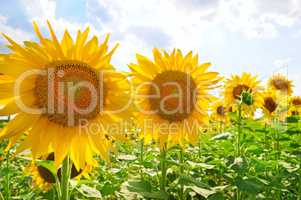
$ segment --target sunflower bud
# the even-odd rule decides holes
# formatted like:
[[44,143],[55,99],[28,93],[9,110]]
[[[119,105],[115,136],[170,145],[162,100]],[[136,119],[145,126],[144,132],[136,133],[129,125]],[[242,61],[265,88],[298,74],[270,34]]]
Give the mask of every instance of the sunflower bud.
[[251,93],[247,91],[243,91],[241,95],[241,97],[242,103],[243,103],[250,106],[251,105],[254,103],[254,99],[253,98],[252,93]]

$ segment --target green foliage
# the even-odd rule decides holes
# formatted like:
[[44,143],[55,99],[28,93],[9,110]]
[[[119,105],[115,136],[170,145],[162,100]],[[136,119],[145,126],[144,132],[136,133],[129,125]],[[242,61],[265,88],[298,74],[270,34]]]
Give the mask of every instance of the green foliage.
[[[99,159],[99,166],[90,173],[90,179],[72,180],[71,184],[72,188],[71,199],[161,199],[165,200],[180,199],[207,199],[211,200],[232,199],[236,198],[236,191],[240,190],[240,199],[301,199],[301,129],[299,121],[289,120],[278,126],[265,125],[259,120],[242,120],[241,124],[243,128],[241,141],[243,150],[240,157],[235,156],[235,139],[237,128],[230,127],[222,133],[210,131],[200,137],[200,146],[189,146],[184,150],[183,163],[178,160],[179,148],[175,147],[169,150],[166,157],[167,172],[166,177],[166,192],[160,190],[160,176],[159,149],[154,145],[144,145],[143,156],[141,157],[140,141],[132,141],[128,143],[116,143],[119,153],[111,155],[111,163],[105,163]],[[8,190],[12,199],[54,199],[56,193],[52,190],[45,192],[32,188],[32,178],[23,171],[31,161],[21,155],[8,158],[4,150],[8,141],[4,141],[0,145],[0,186],[0,200],[6,199]],[[45,161],[39,161],[39,164],[55,173],[52,163]],[[234,125],[238,122],[234,112],[231,117]],[[7,177],[9,177],[9,188],[7,188]],[[10,156],[14,153],[15,149],[11,149]],[[275,148],[275,144],[279,144],[279,149]],[[180,196],[182,189],[184,193]]]

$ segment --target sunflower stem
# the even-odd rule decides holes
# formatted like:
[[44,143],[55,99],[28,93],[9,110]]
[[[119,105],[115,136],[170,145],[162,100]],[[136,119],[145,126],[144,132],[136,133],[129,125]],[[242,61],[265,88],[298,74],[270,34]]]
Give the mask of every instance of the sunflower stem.
[[51,188],[52,200],[58,199],[57,196],[57,192],[56,187],[53,187]]
[[[184,174],[184,161],[183,156],[184,152],[182,147],[180,147],[179,157],[180,165],[180,173],[182,177]],[[185,200],[184,193],[184,188],[183,181],[181,181],[180,186],[180,195],[179,195],[181,200]]]
[[70,161],[69,156],[67,156],[63,162],[62,169],[62,173],[61,178],[62,176],[61,183],[61,200],[68,200],[70,199],[69,188],[70,172],[71,174]]
[[[301,200],[301,168],[299,168],[299,195],[298,200]],[[300,121],[298,121],[297,125],[299,133],[300,140],[298,141],[301,141],[300,126]],[[301,164],[301,156],[299,160],[300,166]]]
[[62,197],[61,192],[60,182],[57,176],[56,177],[56,182],[54,188],[55,188],[56,194],[58,198],[56,199],[61,199],[61,195]]
[[[264,150],[265,148],[264,157],[266,162],[268,159],[268,152],[269,148],[267,134],[269,131],[267,128],[268,127],[266,123],[264,129]],[[267,167],[265,167],[265,177],[268,178],[268,174]]]
[[[241,103],[239,103],[238,106],[238,113],[237,130],[237,142],[236,140],[237,146],[236,153],[236,157],[241,157],[241,141],[242,125],[241,127],[242,123],[242,112]],[[240,188],[237,188],[236,195],[236,199],[239,200],[241,199],[241,193],[239,189]],[[240,177],[241,176],[240,172],[238,172],[238,176]]]
[[6,198],[4,199],[10,199],[11,194],[10,191],[10,173],[9,168],[10,170],[9,165],[9,152],[10,154],[9,149],[6,155],[6,179],[5,194]]
[[0,193],[0,200],[5,200],[1,192]]
[[242,129],[241,125],[242,121],[241,108],[241,104],[239,104],[238,107],[238,115],[237,130],[238,134],[237,132],[237,142],[236,140],[237,145],[236,154],[237,152],[237,157],[240,157],[241,155],[241,135]]
[[161,174],[160,187],[161,191],[165,192],[166,190],[166,176],[167,172],[166,163],[166,156],[167,152],[166,147],[166,143],[163,148],[163,149],[160,150],[160,166]]
[[202,157],[201,156],[201,141],[199,137],[199,139],[198,146],[199,144],[198,149],[198,158]]
[[219,133],[222,133],[223,131],[223,122],[221,120],[219,123]]
[[141,180],[143,180],[144,179],[143,174],[143,168],[144,156],[143,158],[144,150],[144,139],[141,139],[140,144],[140,172]]
[[[276,167],[275,172],[276,170],[276,176],[279,177],[279,165],[280,151],[279,134],[278,125],[279,127],[279,120],[275,117],[273,120],[274,124],[273,122],[274,128],[274,139],[275,141],[274,148],[276,163]],[[277,199],[281,199],[281,194],[279,190],[277,190]]]
[[[10,180],[9,161],[10,152],[8,149],[6,156],[6,168],[7,172],[6,177],[6,182],[5,193],[6,199],[9,199],[11,194],[10,191]],[[7,118],[7,122],[9,122],[11,118],[10,114]]]

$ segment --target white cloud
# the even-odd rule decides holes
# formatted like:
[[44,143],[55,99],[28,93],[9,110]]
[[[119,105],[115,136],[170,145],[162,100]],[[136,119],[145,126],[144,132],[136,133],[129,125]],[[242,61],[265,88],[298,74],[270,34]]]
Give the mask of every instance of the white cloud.
[[[19,42],[23,42],[25,40],[30,40],[28,39],[32,38],[32,34],[24,31],[18,28],[8,25],[7,17],[0,15],[0,29],[2,33],[4,33],[12,38],[16,41]],[[6,41],[1,35],[0,39],[1,37],[0,41],[6,42]]]
[[55,18],[56,4],[56,0],[21,0],[21,2],[28,16],[31,20],[37,20],[42,18],[47,19],[53,19]]
[[292,59],[293,58],[284,58],[282,59],[278,59],[274,61],[274,65],[278,68],[283,68],[288,67],[289,63],[291,63]]
[[[45,19],[54,19],[56,2],[53,0],[21,0],[22,6],[24,9],[31,23],[34,20],[38,20],[42,18]],[[20,43],[24,41],[25,40],[33,39],[33,32],[28,32],[21,30],[23,29],[13,27],[9,25],[8,24],[8,17],[4,16],[0,16],[0,30],[8,35],[16,41]],[[46,20],[43,22],[46,23]],[[21,19],[19,20],[23,20],[25,19]]]
[[301,0],[289,0],[285,1],[281,0],[231,0],[212,0],[214,1],[202,0],[198,1],[194,0],[183,1],[175,0],[175,2],[184,8],[195,11],[199,11],[199,13],[207,13],[207,15],[200,14],[200,17],[221,25],[232,31],[241,33],[250,39],[257,38],[274,38],[278,36],[279,27],[281,26],[290,27],[297,23],[301,15]]
[[[21,0],[22,5],[25,9],[25,12],[30,22],[35,21],[37,22],[39,26],[42,30],[44,34],[49,34],[48,27],[46,21],[49,20],[58,38],[62,38],[64,31],[67,29],[75,41],[78,30],[83,30],[88,27],[90,28],[90,38],[94,35],[98,36],[100,41],[104,39],[106,34],[111,32],[107,29],[97,29],[93,23],[82,23],[68,20],[64,18],[57,18],[56,13],[57,4],[56,0]],[[130,49],[139,48],[139,45],[136,45],[135,41],[136,40],[132,39],[125,43]],[[128,55],[128,51],[123,51],[123,53],[126,57]],[[125,59],[121,59],[121,61],[123,64]],[[110,46],[112,47],[117,43],[116,42]],[[86,8],[81,8],[84,9]]]
[[[139,26],[148,26],[157,29],[163,30],[169,34],[177,35],[186,34],[191,31],[203,33],[206,25],[211,24],[211,27],[216,26],[223,26],[231,31],[243,33],[247,38],[273,38],[278,36],[278,32],[279,26],[292,26],[300,19],[301,13],[301,0],[289,0],[285,1],[281,0],[220,0],[192,0],[182,1],[178,0],[166,1],[152,0],[148,1],[132,0],[125,1],[119,0],[112,1],[106,0],[86,0],[88,15],[99,25],[104,29],[108,31],[116,31],[117,28],[120,33],[125,33],[130,25]],[[21,0],[30,19],[55,19],[56,0]],[[96,9],[101,7],[101,11]],[[102,19],[98,18],[100,14]]]
[[[205,47],[207,52],[216,49],[225,49],[227,34],[232,32],[236,32],[240,33],[249,39],[261,39],[274,38],[279,36],[280,27],[290,27],[296,25],[300,17],[301,12],[300,7],[300,0],[264,0],[189,0],[185,1],[177,0],[168,1],[152,0],[148,1],[132,0],[125,1],[121,0],[109,1],[111,0],[87,0],[87,12],[90,19],[102,30],[113,33],[114,39],[120,41],[121,45],[119,50],[125,54],[119,53],[119,57],[113,61],[118,64],[124,64],[132,61],[135,53],[136,47],[140,47],[138,52],[150,52],[153,46],[163,47],[169,49],[173,47],[181,48],[185,51],[192,50],[199,51],[201,47]],[[156,34],[152,34],[155,29]]]
[[[119,51],[126,53],[123,55],[119,54],[119,57],[114,61],[118,64],[128,63],[132,61],[135,53],[134,49],[138,46],[141,48],[137,50],[139,53],[146,52],[150,55],[151,49],[155,46],[169,49],[175,47],[180,48],[185,52],[189,50],[199,50],[199,47],[209,45],[213,48],[218,46],[224,41],[222,31],[217,25],[204,20],[200,19],[200,13],[197,9],[190,12],[184,9],[180,9],[178,4],[172,1],[161,1],[157,0],[149,1],[132,0],[124,1],[118,0],[114,1],[104,0],[87,0],[87,10],[89,14],[102,29],[112,32],[117,35],[116,39],[120,41],[121,45]],[[105,9],[105,16],[100,11]],[[131,51],[131,56],[127,55],[129,50]]]
[[179,0],[166,1],[154,0],[145,1],[137,0],[117,0],[113,1],[109,0],[86,0],[86,13],[89,23],[81,23],[67,20],[56,16],[56,0],[21,0],[30,21],[34,20],[38,21],[41,27],[45,30],[47,18],[51,21],[54,29],[60,37],[65,29],[69,29],[74,38],[77,30],[90,26],[92,33],[102,37],[106,33],[112,33],[112,42],[120,42],[121,45],[113,59],[114,65],[121,66],[124,70],[126,64],[134,61],[135,52],[138,52],[150,56],[151,50],[154,46],[161,48],[161,47],[169,49],[175,47],[180,48],[185,52],[192,50],[203,53],[203,47],[208,52],[215,52],[229,49],[228,33],[235,32],[240,33],[247,38],[252,39],[274,38],[278,36],[280,28],[285,27],[292,27],[299,23],[300,19],[301,9],[300,0],[264,0],[187,0],[183,1]]
[[290,0],[286,1],[278,0],[264,0],[266,1],[258,0],[236,0],[224,1],[220,1],[220,2],[216,16],[216,20],[231,30],[234,31],[243,33],[248,38],[274,38],[278,36],[279,27],[284,26],[288,27],[294,25],[300,17],[301,10],[295,8],[300,8],[300,1]]
[[300,38],[301,36],[301,30],[297,30],[299,31],[294,32],[292,36],[294,38]]
[[93,24],[89,23],[81,23],[67,20],[63,18],[57,18],[56,15],[56,0],[22,0],[23,5],[29,21],[36,21],[43,30],[48,30],[48,27],[46,21],[49,20],[58,37],[62,37],[65,30],[68,30],[75,40],[75,38],[78,30],[82,30],[88,27],[89,25],[91,35],[104,36],[105,34],[103,31],[97,30]]

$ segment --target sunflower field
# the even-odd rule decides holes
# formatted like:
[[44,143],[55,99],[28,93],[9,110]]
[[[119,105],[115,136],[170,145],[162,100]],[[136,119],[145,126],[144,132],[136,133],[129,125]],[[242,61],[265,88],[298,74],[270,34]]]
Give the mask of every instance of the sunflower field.
[[273,74],[266,84],[255,75],[247,72],[226,77],[210,69],[211,63],[200,63],[197,54],[192,52],[182,53],[179,48],[169,52],[154,47],[153,57],[149,58],[138,53],[135,60],[128,64],[128,72],[119,71],[111,63],[111,59],[119,45],[109,46],[109,34],[104,38],[89,35],[90,29],[79,30],[77,36],[71,35],[66,29],[62,38],[58,38],[52,25],[47,21],[50,37],[44,36],[34,21],[33,26],[38,40],[18,43],[4,32],[3,36],[7,41],[8,53],[0,54],[0,200],[21,199],[27,200],[34,199],[68,200],[73,199],[157,199],[168,200],[177,199],[184,200],[203,199],[216,200],[229,199],[244,200],[248,199],[301,200],[301,97],[294,95],[293,84],[284,74]]

